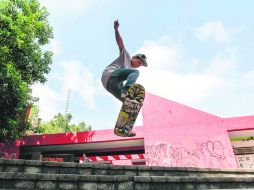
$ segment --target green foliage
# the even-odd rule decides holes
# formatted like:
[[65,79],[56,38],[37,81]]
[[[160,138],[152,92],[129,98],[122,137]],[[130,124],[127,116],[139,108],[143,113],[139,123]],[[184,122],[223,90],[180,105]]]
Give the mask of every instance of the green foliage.
[[31,109],[29,116],[29,119],[28,120],[31,125],[30,131],[26,132],[29,134],[39,134],[43,133],[43,132],[40,126],[41,126],[42,119],[39,116],[39,108],[38,106],[34,104]]
[[254,137],[252,136],[247,136],[249,137],[245,136],[240,137],[230,138],[231,141],[249,141],[254,140]]
[[50,72],[49,66],[52,62],[52,53],[48,51],[43,51],[42,46],[48,43],[49,39],[53,37],[52,30],[47,20],[48,12],[43,6],[42,8],[37,0],[0,0],[0,95],[0,141],[6,141],[12,139],[16,139],[21,135],[25,135],[26,131],[31,127],[27,119],[28,104],[33,104],[34,99],[31,95],[30,85],[36,82],[46,82],[45,74]]
[[30,121],[32,127],[31,128],[29,132],[29,134],[50,134],[55,133],[72,132],[89,131],[92,129],[90,125],[86,125],[83,121],[77,125],[75,124],[71,124],[72,115],[69,113],[64,115],[60,113],[54,116],[51,120],[47,122],[43,121],[42,120],[39,116],[39,111],[40,111],[38,106],[34,104],[31,109],[31,111],[29,117],[29,123]]
[[87,125],[83,122],[79,123],[79,125],[75,125],[75,124],[70,125],[70,131],[73,132],[87,131],[91,131],[92,129],[91,125]]
[[87,125],[83,122],[79,123],[79,125],[71,124],[72,115],[70,113],[64,115],[60,113],[58,113],[53,119],[47,122],[42,122],[40,126],[39,125],[40,130],[43,133],[50,134],[54,133],[73,132],[85,131],[89,131],[91,130],[91,126],[89,125]]
[[19,137],[19,135],[24,135],[24,132],[30,127],[26,119],[26,115],[28,108],[28,100],[31,99],[29,90],[27,83],[21,80],[21,77],[12,64],[7,63],[5,67],[0,69],[0,108],[1,106],[0,113],[0,141],[8,140],[8,138],[15,139]]
[[52,30],[48,23],[46,19],[48,15],[47,11],[44,7],[40,9],[40,5],[37,0],[0,0],[0,46],[0,56],[1,64],[5,64],[10,61],[21,74],[21,79],[29,84],[36,82],[45,82],[46,80],[44,75],[50,71],[49,66],[52,61],[52,53],[47,51],[43,52],[41,49],[41,46],[46,44],[50,41],[48,40],[53,37]]

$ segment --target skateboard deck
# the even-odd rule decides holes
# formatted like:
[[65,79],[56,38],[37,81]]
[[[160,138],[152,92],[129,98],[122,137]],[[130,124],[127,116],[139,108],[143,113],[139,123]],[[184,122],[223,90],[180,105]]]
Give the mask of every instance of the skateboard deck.
[[139,84],[134,84],[128,89],[126,98],[123,102],[121,109],[116,122],[114,130],[115,135],[125,137],[135,136],[131,134],[131,133],[133,126],[136,120],[143,103],[145,96],[145,90],[143,86]]

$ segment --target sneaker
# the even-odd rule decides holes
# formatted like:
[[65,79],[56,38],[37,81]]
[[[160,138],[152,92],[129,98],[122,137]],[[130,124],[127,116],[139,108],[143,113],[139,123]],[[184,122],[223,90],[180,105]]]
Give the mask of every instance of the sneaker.
[[121,95],[121,99],[124,101],[127,97],[127,92],[122,92]]
[[128,136],[131,137],[137,136],[136,135],[136,133],[132,131],[130,131]]
[[115,127],[114,132],[114,134],[118,136],[125,137],[132,137],[136,136],[136,133],[128,129],[124,128],[118,128],[116,129]]

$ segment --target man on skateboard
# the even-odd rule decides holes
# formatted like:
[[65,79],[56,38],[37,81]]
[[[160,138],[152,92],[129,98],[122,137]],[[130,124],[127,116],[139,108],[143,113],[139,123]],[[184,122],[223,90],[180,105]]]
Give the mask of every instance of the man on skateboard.
[[118,99],[123,102],[126,98],[128,93],[128,89],[135,83],[139,75],[139,71],[135,69],[142,66],[143,66],[147,67],[146,56],[143,54],[137,54],[135,55],[131,58],[124,46],[124,44],[118,29],[119,27],[119,23],[118,20],[114,21],[114,26],[116,41],[120,51],[120,54],[118,58],[117,58],[109,65],[104,69],[101,80],[104,87],[107,91],[108,91]]

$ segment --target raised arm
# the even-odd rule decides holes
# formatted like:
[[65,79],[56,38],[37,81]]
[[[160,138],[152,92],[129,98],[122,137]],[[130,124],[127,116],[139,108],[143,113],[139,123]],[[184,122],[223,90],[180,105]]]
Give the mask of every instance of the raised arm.
[[120,52],[122,50],[124,46],[123,41],[120,35],[118,28],[119,28],[119,23],[117,19],[115,22],[114,20],[114,25],[115,33],[116,41],[118,45]]

